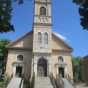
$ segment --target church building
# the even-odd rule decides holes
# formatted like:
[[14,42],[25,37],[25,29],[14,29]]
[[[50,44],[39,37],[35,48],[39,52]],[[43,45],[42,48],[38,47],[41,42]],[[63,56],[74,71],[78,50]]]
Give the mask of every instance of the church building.
[[[15,41],[10,43],[7,47],[8,49],[8,53],[6,69],[6,74],[8,74],[10,76],[17,76],[21,77],[23,75],[26,79],[30,78],[30,77],[34,72],[35,76],[36,77],[46,77],[50,75],[51,74],[53,74],[54,77],[60,76],[65,77],[69,77],[72,81],[73,79],[72,61],[72,54],[71,56],[72,50],[72,48],[59,36],[58,36],[59,34],[52,32],[52,11],[51,7],[52,3],[51,0],[35,0],[34,3],[34,17],[33,22],[32,31],[29,32]],[[59,28],[58,29],[59,31]]]

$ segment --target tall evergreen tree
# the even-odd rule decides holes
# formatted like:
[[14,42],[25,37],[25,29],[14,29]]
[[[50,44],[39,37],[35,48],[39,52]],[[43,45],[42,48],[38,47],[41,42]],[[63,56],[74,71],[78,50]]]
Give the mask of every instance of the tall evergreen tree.
[[79,4],[79,11],[80,19],[80,23],[83,28],[84,29],[88,30],[88,0],[73,0],[73,2],[77,4],[78,6]]

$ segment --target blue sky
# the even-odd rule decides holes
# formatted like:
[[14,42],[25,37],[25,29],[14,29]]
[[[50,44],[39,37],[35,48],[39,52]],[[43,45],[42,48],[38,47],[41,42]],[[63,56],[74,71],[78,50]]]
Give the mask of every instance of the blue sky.
[[[81,28],[79,21],[80,23],[80,20],[78,12],[78,8],[74,3],[73,5],[72,0],[52,0],[52,12],[53,24],[52,31],[59,33],[65,37],[66,39],[66,41],[74,50],[72,54],[75,56],[84,56],[88,54],[88,39],[87,41],[88,36],[88,32],[84,30],[82,30],[82,26]],[[13,6],[14,8],[12,16],[12,23],[13,23],[15,28],[15,32],[11,32],[2,34],[0,34],[0,38],[3,38],[8,39],[13,41],[17,39],[19,37],[20,37],[31,30],[32,30],[33,16],[33,4],[32,0],[25,0],[26,2],[22,5],[19,6],[15,4]]]

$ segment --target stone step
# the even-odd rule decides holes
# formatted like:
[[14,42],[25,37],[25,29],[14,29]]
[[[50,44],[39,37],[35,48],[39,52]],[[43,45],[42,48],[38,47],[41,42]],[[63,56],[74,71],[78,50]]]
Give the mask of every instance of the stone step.
[[13,77],[7,87],[8,88],[19,88],[21,82],[21,78],[15,77]]
[[66,79],[64,78],[62,79],[64,83],[64,88],[74,88],[74,86]]
[[35,87],[33,88],[53,88],[53,87],[49,78],[50,77],[35,77]]

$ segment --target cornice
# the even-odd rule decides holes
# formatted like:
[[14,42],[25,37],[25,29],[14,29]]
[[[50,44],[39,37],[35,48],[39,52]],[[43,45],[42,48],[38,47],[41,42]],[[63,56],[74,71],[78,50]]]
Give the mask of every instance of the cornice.
[[46,4],[51,4],[51,2],[47,2],[35,1],[35,3],[39,4],[43,4],[48,5]]
[[34,17],[41,17],[48,18],[52,18],[52,16],[44,16],[38,15],[34,15]]
[[8,47],[9,51],[10,49],[13,50],[23,50],[28,51],[32,51],[32,49],[28,48],[16,47]]
[[52,26],[52,24],[50,23],[35,23],[32,25],[37,26]]

